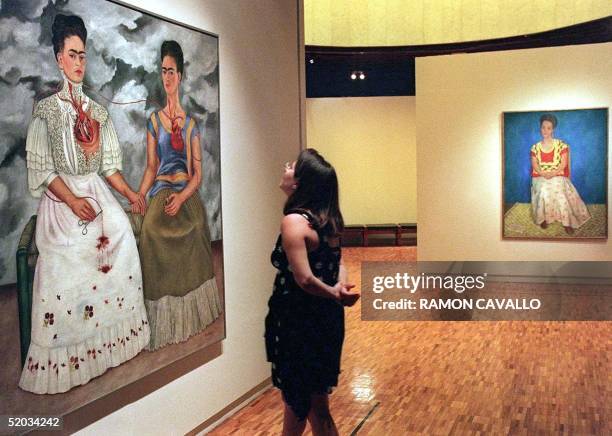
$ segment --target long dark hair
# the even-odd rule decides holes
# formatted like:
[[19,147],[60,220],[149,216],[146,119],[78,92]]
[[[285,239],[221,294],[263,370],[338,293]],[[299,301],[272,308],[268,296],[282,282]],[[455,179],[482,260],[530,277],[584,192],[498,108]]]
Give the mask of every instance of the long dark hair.
[[309,148],[300,152],[296,163],[294,176],[297,181],[297,187],[287,200],[283,211],[285,215],[293,211],[302,210],[310,212],[315,220],[314,225],[327,235],[339,236],[344,228],[344,221],[339,206],[338,182],[335,170],[315,149]]

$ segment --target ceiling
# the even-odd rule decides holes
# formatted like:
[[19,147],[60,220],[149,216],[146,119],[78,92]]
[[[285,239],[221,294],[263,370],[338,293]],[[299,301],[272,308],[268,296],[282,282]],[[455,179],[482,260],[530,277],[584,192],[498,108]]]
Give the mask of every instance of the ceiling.
[[608,0],[304,0],[305,45],[343,47],[404,46],[475,41],[536,33],[581,23],[612,15],[612,1]]

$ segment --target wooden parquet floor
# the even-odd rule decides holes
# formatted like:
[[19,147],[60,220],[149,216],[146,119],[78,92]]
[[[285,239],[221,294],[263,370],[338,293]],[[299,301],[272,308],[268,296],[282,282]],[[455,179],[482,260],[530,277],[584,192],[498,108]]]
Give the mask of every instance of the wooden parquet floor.
[[[419,322],[361,321],[359,306],[346,311],[346,333],[339,386],[330,397],[331,409],[341,435],[350,435],[362,423],[356,435],[549,435],[556,434],[579,435],[612,435],[612,322]],[[280,393],[272,387],[210,433],[214,435],[278,435],[282,427],[282,407]],[[360,284],[360,262],[364,260],[408,261],[416,259],[416,247],[343,248],[344,257],[352,281]]]

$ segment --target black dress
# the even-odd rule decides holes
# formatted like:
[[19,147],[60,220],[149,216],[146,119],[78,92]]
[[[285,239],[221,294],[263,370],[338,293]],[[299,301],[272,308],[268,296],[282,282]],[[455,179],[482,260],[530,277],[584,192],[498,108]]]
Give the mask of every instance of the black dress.
[[[272,364],[272,383],[281,390],[285,401],[300,419],[306,418],[310,409],[310,395],[328,393],[337,385],[340,368],[341,350],[344,337],[344,308],[340,303],[328,298],[317,297],[302,290],[297,284],[290,269],[287,257],[282,247],[282,235],[278,236],[275,248],[271,255],[271,262],[278,270],[274,283],[273,293],[268,303],[269,312],[266,318],[266,326],[265,337],[267,358]],[[309,264],[313,274],[329,286],[334,286],[338,280],[341,252],[340,247],[331,247],[325,235],[313,225],[315,221],[310,214],[301,212],[313,229],[317,231],[319,242],[318,248],[308,253]]]

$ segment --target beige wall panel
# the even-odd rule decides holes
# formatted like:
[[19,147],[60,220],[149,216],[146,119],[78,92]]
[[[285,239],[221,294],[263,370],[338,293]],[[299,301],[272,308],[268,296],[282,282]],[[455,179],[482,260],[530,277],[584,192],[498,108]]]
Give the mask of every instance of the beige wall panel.
[[339,177],[341,206],[346,224],[374,224],[408,222],[416,222],[416,184],[415,97],[373,97],[353,98],[326,98],[306,99],[307,145],[318,150],[335,166]]
[[[418,172],[419,260],[612,260],[612,238],[606,242],[528,241],[501,240],[501,195],[502,175],[501,113],[505,111],[518,111],[610,107],[612,103],[612,43],[420,58],[416,63]],[[612,192],[612,177],[608,176],[608,193]],[[612,208],[608,208],[608,223],[612,223]],[[612,154],[608,153],[608,168],[612,168]]]

